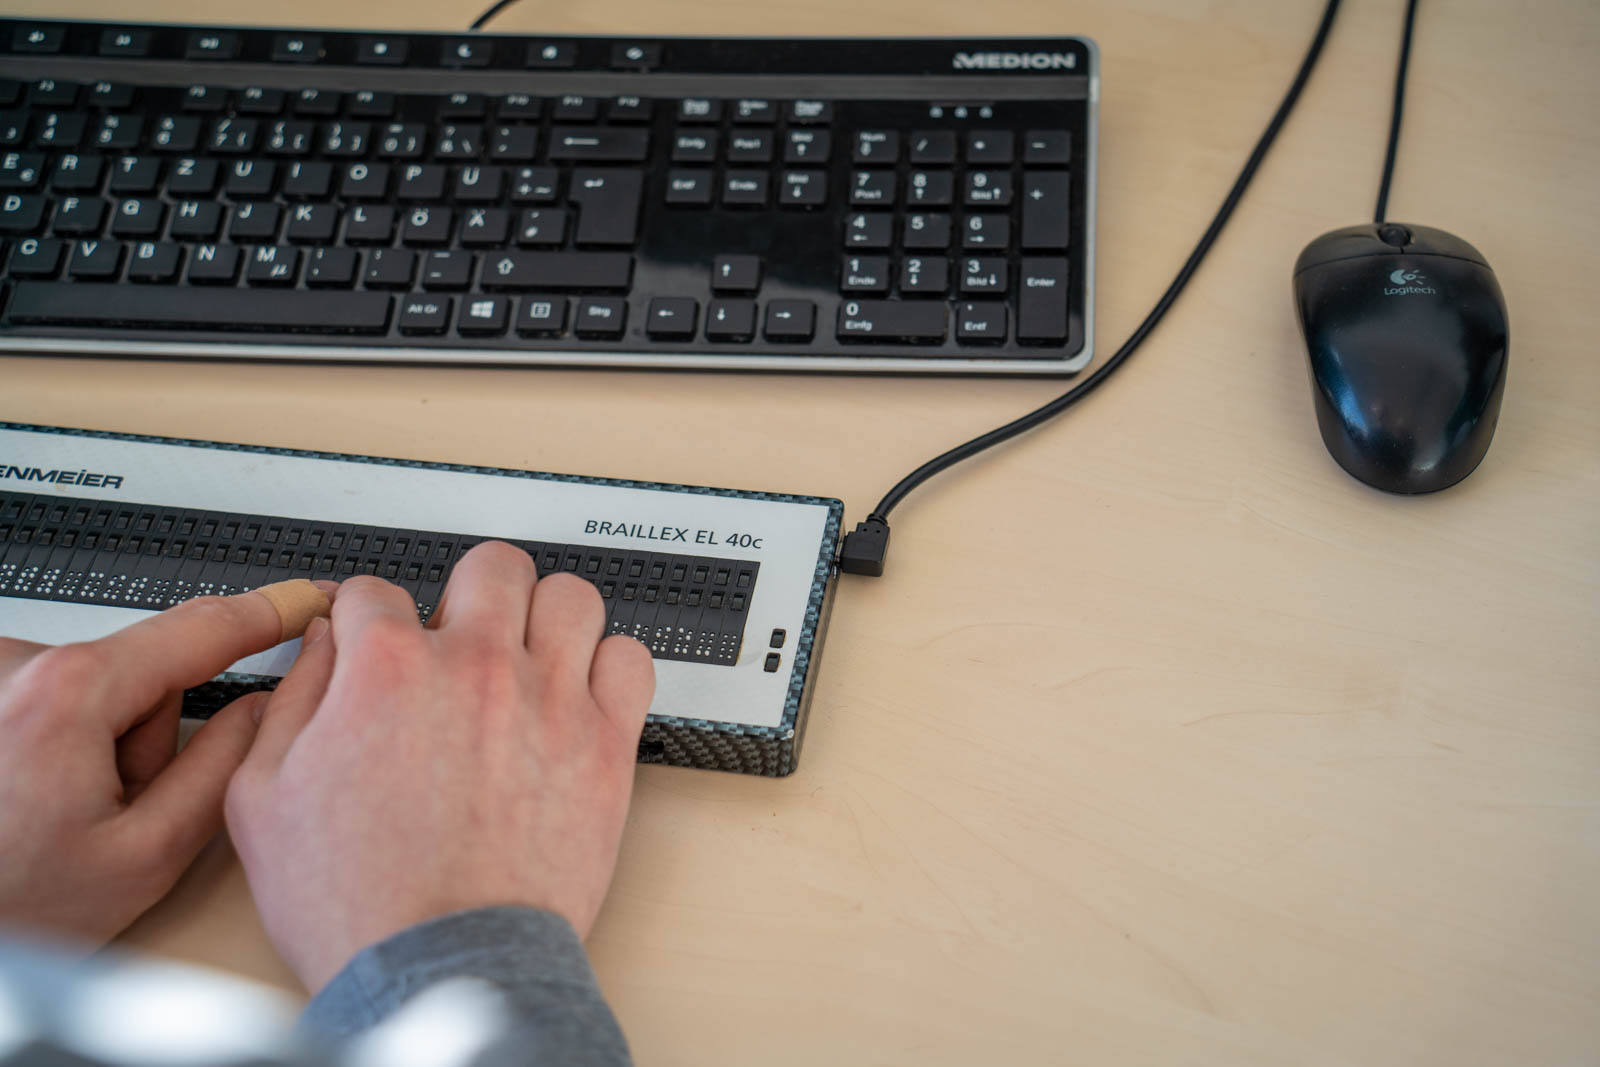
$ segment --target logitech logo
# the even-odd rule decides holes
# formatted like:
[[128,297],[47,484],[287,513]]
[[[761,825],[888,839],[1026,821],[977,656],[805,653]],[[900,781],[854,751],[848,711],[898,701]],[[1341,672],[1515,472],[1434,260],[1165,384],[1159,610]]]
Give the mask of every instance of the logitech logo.
[[1077,58],[1075,54],[1039,52],[1029,53],[1007,52],[956,52],[952,66],[957,70],[1074,70],[1077,65]]
[[1393,283],[1393,287],[1385,287],[1383,291],[1385,296],[1410,295],[1435,295],[1436,289],[1416,283],[1425,282],[1424,276],[1419,271],[1400,268],[1389,273],[1388,280]]

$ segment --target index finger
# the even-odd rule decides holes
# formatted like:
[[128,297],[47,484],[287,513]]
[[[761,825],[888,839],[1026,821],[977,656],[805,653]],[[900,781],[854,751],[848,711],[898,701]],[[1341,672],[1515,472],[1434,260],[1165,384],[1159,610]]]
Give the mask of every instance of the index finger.
[[208,681],[240,659],[275,646],[283,640],[285,622],[271,595],[253,591],[229,597],[202,597],[186,601],[86,645],[103,664],[102,687],[115,693],[116,700],[109,710],[120,733],[168,692],[190,688]]

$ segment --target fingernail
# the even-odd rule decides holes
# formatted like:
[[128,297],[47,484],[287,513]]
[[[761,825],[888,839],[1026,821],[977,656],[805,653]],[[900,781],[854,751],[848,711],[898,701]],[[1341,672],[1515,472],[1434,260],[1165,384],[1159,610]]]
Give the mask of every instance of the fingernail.
[[329,628],[329,623],[327,619],[322,617],[311,619],[302,638],[302,648],[313,645],[325,635]]
[[259,725],[261,721],[269,699],[265,695],[252,701],[250,715],[254,724]]

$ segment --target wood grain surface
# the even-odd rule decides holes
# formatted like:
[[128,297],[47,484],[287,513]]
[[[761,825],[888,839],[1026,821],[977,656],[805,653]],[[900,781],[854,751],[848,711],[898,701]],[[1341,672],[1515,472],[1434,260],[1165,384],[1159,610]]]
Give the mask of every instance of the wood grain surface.
[[[1594,1064],[1600,1053],[1600,367],[1595,282],[1600,234],[1600,12],[1591,2],[1424,2],[1390,215],[1455,231],[1486,253],[1506,291],[1513,331],[1509,383],[1496,441],[1480,470],[1454,490],[1418,500],[1379,495],[1343,474],[1319,440],[1288,289],[1293,257],[1317,233],[1368,219],[1379,171],[1402,3],[1349,0],[1307,94],[1228,232],[1166,323],[1116,381],[1060,422],[938,478],[896,511],[888,575],[842,580],[800,771],[783,781],[642,767],[616,882],[589,949],[641,1064]],[[1059,383],[2,358],[0,418],[124,431],[839,496],[855,521],[910,466],[1055,394]],[[1318,17],[1314,1],[863,0],[523,3],[495,29],[609,33],[1090,34],[1103,49],[1097,323],[1102,357],[1133,328],[1190,250],[1286,85]],[[293,987],[262,933],[236,862],[222,841],[124,941]],[[11,0],[12,13],[384,27],[464,28],[479,4],[449,2]]]

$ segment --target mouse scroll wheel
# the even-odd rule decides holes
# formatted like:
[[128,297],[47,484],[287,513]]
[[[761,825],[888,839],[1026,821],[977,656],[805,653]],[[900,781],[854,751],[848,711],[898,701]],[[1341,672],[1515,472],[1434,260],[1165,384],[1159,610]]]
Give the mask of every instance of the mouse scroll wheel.
[[1410,234],[1404,227],[1394,224],[1385,224],[1379,228],[1377,235],[1383,242],[1395,247],[1403,247],[1410,239]]

